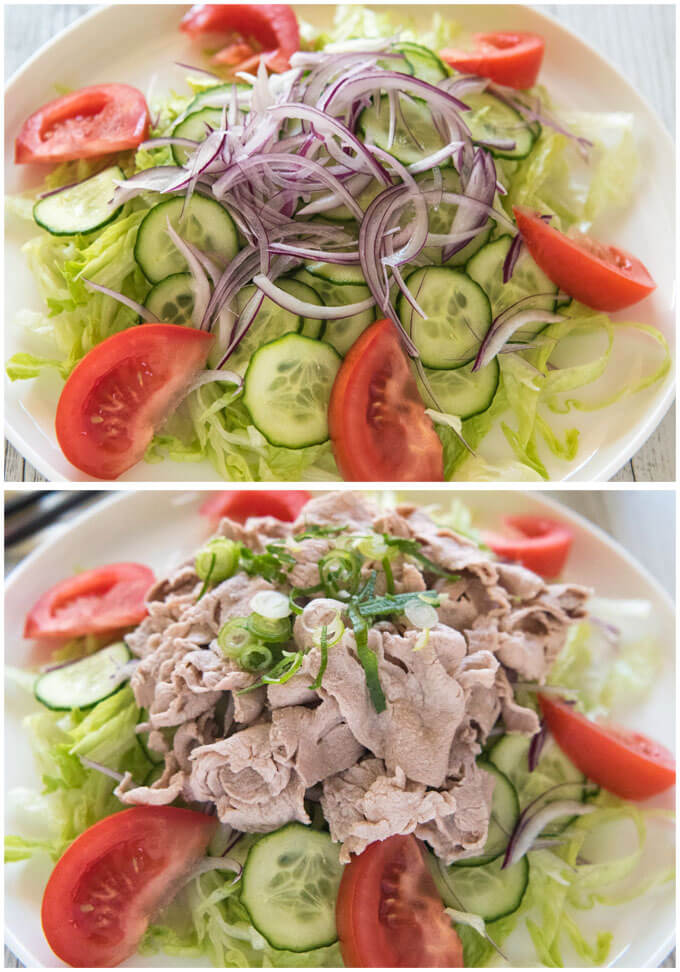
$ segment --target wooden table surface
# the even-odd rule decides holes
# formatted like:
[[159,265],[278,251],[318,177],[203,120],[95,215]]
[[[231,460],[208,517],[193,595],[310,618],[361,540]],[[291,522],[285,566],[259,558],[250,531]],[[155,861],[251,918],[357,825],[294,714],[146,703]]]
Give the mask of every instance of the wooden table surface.
[[[536,6],[571,29],[610,60],[651,103],[668,129],[674,134],[675,110],[675,70],[674,66],[675,10],[673,5],[600,5],[594,4],[562,5],[553,4]],[[84,4],[54,5],[10,4],[5,6],[5,73],[8,78],[46,41],[92,7]],[[673,407],[652,436],[638,452],[612,479],[619,481],[675,482],[675,423]],[[44,479],[7,443],[5,455],[5,480],[10,481],[39,481]]]
[[[675,593],[675,549],[672,539],[675,535],[675,494],[673,490],[646,490],[642,488],[633,490],[553,490],[549,494],[606,531],[636,557],[668,591],[673,597]],[[6,570],[10,570],[44,538],[44,534],[8,552],[5,563]],[[5,952],[5,968],[18,968],[22,965],[6,947]],[[676,964],[674,951],[660,967],[674,968]]]

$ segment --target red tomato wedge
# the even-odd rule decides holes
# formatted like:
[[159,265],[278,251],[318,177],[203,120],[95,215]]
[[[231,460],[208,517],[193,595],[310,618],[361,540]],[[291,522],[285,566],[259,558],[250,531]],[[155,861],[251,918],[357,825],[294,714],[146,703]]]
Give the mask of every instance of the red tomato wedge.
[[525,567],[548,579],[556,578],[562,571],[573,542],[573,533],[568,527],[561,523],[546,517],[531,515],[506,516],[503,521],[510,532],[505,536],[492,532],[485,532],[484,539],[487,545],[501,558],[518,562]]
[[[300,48],[300,36],[297,18],[291,7],[284,5],[199,4],[192,7],[181,21],[180,28],[194,38],[204,35],[212,35],[230,42],[212,58],[216,63],[245,69],[244,64],[248,64],[248,70],[253,70],[262,57],[270,70],[281,72],[290,68],[290,55]],[[245,44],[245,49],[237,50],[239,44]]]
[[568,236],[543,221],[539,214],[526,207],[514,206],[513,210],[519,229],[533,259],[552,281],[573,298],[594,309],[612,312],[631,306],[648,296],[657,287],[655,282],[641,261],[625,251],[582,235]]
[[195,863],[203,854],[217,826],[217,819],[194,811],[170,807],[134,807],[105,818],[82,833],[59,859],[49,879],[42,901],[42,926],[50,948],[65,963],[79,968],[116,966],[134,953],[153,915],[174,896]]
[[24,638],[54,638],[65,639],[90,634],[106,633],[140,623],[146,615],[145,597],[155,580],[154,572],[146,566],[134,563],[117,563],[81,572],[60,582],[44,593],[27,615],[24,630]]
[[563,701],[539,694],[539,702],[544,719],[560,748],[583,774],[607,790],[624,799],[643,800],[661,793],[674,785],[676,777],[675,759],[668,749],[643,735],[618,727],[595,723],[577,712]]
[[286,522],[293,522],[311,497],[307,491],[283,490],[236,490],[218,492],[205,501],[199,510],[201,514],[213,519],[227,517],[242,524],[250,517],[259,517],[270,516]]
[[373,843],[345,867],[339,889],[336,907],[336,921],[343,959],[346,966],[356,968],[463,968],[463,948],[459,937],[451,923],[427,866],[420,843],[412,836],[394,836],[384,841]]
[[477,33],[472,36],[476,46],[473,50],[445,49],[439,52],[441,58],[459,71],[482,76],[503,85],[517,89],[530,88],[536,83],[544,55],[545,43],[541,36],[529,33],[502,32]]
[[442,481],[444,477],[442,445],[424,406],[394,325],[388,318],[371,325],[352,346],[338,372],[332,390],[329,408],[329,428],[335,458],[342,476],[348,481]]
[[137,147],[147,136],[149,125],[149,113],[145,98],[136,88],[122,84],[102,84],[81,89],[47,103],[26,120],[15,142],[15,163],[52,163],[103,156]]
[[80,470],[100,479],[115,479],[141,459],[157,427],[169,413],[194,376],[204,365],[213,340],[206,332],[175,325],[149,323],[128,329],[110,337],[92,349],[76,366],[62,390],[56,413],[56,434],[65,457]]

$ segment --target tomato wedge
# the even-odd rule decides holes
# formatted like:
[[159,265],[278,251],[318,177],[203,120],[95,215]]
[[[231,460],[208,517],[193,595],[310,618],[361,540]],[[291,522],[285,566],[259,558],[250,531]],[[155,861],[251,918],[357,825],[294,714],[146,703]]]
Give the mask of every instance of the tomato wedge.
[[146,615],[145,597],[155,580],[154,572],[146,566],[134,563],[116,563],[81,572],[58,583],[45,592],[28,613],[24,628],[24,637],[31,638],[65,639],[90,634],[102,634],[140,623]]
[[311,498],[309,492],[292,490],[235,490],[217,492],[203,503],[200,509],[201,514],[216,520],[226,516],[242,524],[250,517],[258,517],[271,516],[283,521],[291,522],[295,520],[302,509]]
[[656,283],[642,262],[626,251],[594,240],[584,235],[567,236],[541,219],[539,214],[526,207],[514,206],[513,210],[519,229],[533,259],[549,278],[565,292],[580,302],[594,309],[612,312],[631,306],[648,296],[656,287]]
[[624,799],[643,800],[661,793],[674,785],[676,777],[675,760],[671,752],[660,744],[641,734],[619,727],[595,723],[577,712],[570,706],[561,700],[539,694],[539,702],[544,719],[560,748],[583,774],[607,790]]
[[124,84],[102,84],[81,89],[47,103],[26,120],[15,142],[15,163],[57,163],[65,161],[96,157],[135,148],[147,137],[149,125],[149,113],[144,95],[135,88]]
[[440,481],[444,478],[442,445],[424,406],[394,325],[388,318],[371,325],[352,346],[338,372],[332,390],[329,408],[329,427],[335,459],[344,478],[351,481]]
[[517,89],[530,88],[536,83],[544,55],[545,45],[544,39],[536,34],[521,32],[502,32],[477,33],[472,36],[476,47],[471,51],[452,49],[445,49],[439,52],[440,58],[458,70],[488,78],[497,83]]
[[569,553],[573,540],[573,533],[568,527],[561,523],[546,517],[531,515],[516,515],[503,518],[503,523],[511,532],[506,536],[491,532],[485,532],[484,539],[488,546],[501,558],[516,561],[543,577],[550,579],[555,578],[561,573]]
[[217,819],[191,810],[168,807],[134,807],[105,818],[82,833],[59,859],[49,879],[42,901],[42,925],[48,944],[61,960],[74,967],[113,967],[133,955],[153,915],[172,898],[195,863],[203,854],[217,826]]
[[345,867],[339,889],[336,907],[336,921],[343,959],[346,966],[357,968],[452,968],[463,967],[463,948],[459,937],[445,912],[444,907],[426,863],[420,842],[414,836],[393,836],[384,841],[373,843]]
[[194,38],[208,34],[230,42],[213,57],[215,63],[227,65],[234,68],[253,70],[262,58],[269,70],[281,72],[290,68],[290,55],[300,48],[300,36],[297,18],[291,7],[284,5],[199,4],[192,7],[181,21],[180,28]]
[[76,366],[62,390],[56,413],[56,434],[65,457],[80,470],[100,479],[115,479],[141,459],[157,427],[168,414],[197,371],[204,366],[213,339],[207,332],[175,325],[147,323],[115,334],[92,349]]

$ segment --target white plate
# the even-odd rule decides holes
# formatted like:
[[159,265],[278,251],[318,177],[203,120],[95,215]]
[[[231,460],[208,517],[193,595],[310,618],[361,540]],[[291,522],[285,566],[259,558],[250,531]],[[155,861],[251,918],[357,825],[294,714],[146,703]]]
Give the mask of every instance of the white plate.
[[[641,157],[638,203],[622,218],[596,228],[600,236],[631,250],[649,267],[658,283],[658,290],[627,317],[660,327],[674,350],[674,151],[672,140],[650,107],[612,66],[570,32],[543,15],[523,6],[460,5],[451,8],[451,16],[469,29],[516,29],[540,32],[546,37],[547,51],[541,78],[563,104],[590,110],[633,112],[635,116]],[[13,141],[23,121],[37,106],[54,97],[55,82],[75,87],[101,82],[124,81],[147,91],[153,75],[155,94],[183,84],[183,72],[172,65],[175,60],[196,63],[196,52],[177,28],[182,6],[128,4],[98,9],[75,24],[38,52],[10,82],[6,96],[5,127],[6,189],[11,193],[38,185],[42,179],[41,167],[13,165]],[[570,416],[564,427],[578,425],[581,430],[579,457],[570,465],[551,456],[545,459],[551,479],[607,480],[633,455],[654,430],[674,399],[674,378],[672,373],[661,383],[600,413]],[[30,382],[6,383],[6,431],[11,442],[47,479],[89,480],[65,460],[56,442],[53,425],[61,382],[55,374]],[[21,308],[41,309],[31,275],[20,253],[20,244],[35,233],[14,219],[7,222],[6,267],[6,357],[31,345],[31,337],[14,321]],[[160,464],[139,464],[121,477],[122,481],[214,481],[219,477],[210,464],[164,462]],[[333,6],[300,6],[301,15],[321,26],[330,22]],[[409,5],[407,14],[426,30],[439,6]],[[490,436],[481,451],[509,448],[500,435]],[[624,373],[635,372],[635,357],[620,365]]]
[[[24,616],[41,593],[75,567],[89,567],[115,561],[136,560],[147,563],[161,573],[193,551],[207,535],[206,521],[196,513],[205,494],[145,491],[118,494],[101,502],[39,548],[14,571],[6,584],[6,663],[25,666],[28,658],[28,645],[20,639]],[[593,586],[602,596],[646,598],[653,603],[660,627],[660,643],[665,649],[664,668],[648,702],[627,713],[625,721],[629,727],[642,730],[672,748],[674,744],[673,604],[658,583],[618,545],[588,522],[540,494],[495,491],[455,492],[475,513],[476,522],[490,525],[507,511],[558,515],[572,525],[576,538],[565,573],[566,579]],[[614,935],[613,964],[626,968],[657,967],[674,945],[674,897],[672,883],[627,906],[601,909],[596,918],[596,929],[611,929]],[[5,908],[8,945],[28,967],[57,965],[41,933],[39,912],[42,893],[51,868],[49,860],[37,860],[5,867]],[[31,822],[14,808],[10,792],[17,787],[36,787],[38,782],[21,719],[38,705],[11,682],[6,687],[5,788],[7,798],[6,833],[25,832]],[[659,843],[645,849],[650,868],[673,858],[673,833],[670,827]],[[401,495],[417,503],[445,505],[452,491],[404,491]],[[134,958],[127,966],[182,967],[182,961],[165,956],[152,959]],[[517,967],[536,965],[535,955],[530,948],[521,962],[513,944]],[[664,794],[659,805],[673,806],[673,794]],[[585,914],[590,928],[591,914]]]

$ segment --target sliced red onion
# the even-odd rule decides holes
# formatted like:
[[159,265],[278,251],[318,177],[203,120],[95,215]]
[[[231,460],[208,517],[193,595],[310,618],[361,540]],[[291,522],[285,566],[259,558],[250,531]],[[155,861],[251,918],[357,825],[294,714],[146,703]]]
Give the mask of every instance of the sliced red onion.
[[[464,183],[465,194],[468,199],[473,199],[493,209],[495,195],[496,173],[495,165],[491,156],[483,150],[478,148],[474,153],[469,173]],[[487,216],[468,204],[459,205],[455,213],[450,230],[452,234],[459,233],[476,228],[481,229],[487,223]],[[454,243],[444,248],[442,255],[443,263],[449,259],[466,244],[460,243]]]
[[139,149],[153,149],[162,147],[175,145],[188,148],[192,150],[196,149],[200,143],[196,140],[174,136],[163,136],[148,139],[140,144]]
[[217,369],[213,369],[200,372],[188,387],[183,397],[187,397],[191,393],[206,384],[218,381],[225,382],[233,384],[239,388],[243,386],[243,381],[242,377],[234,372]]
[[51,190],[38,194],[38,199],[44,199],[72,188],[80,184],[79,182],[74,182],[69,184],[63,185]]
[[[338,109],[353,101],[367,91],[384,91],[395,90],[405,93],[410,93],[426,101],[431,110],[445,111],[448,115],[454,109],[459,123],[459,112],[468,110],[468,106],[447,91],[414,77],[391,71],[384,71],[377,75],[366,74],[351,78],[342,78],[325,97],[323,107],[324,111],[331,112],[331,105]],[[468,127],[461,123],[466,132]]]
[[479,370],[492,360],[517,330],[530,323],[541,322],[548,324],[562,321],[564,316],[537,309],[520,310],[514,315],[503,320],[497,319],[487,333],[481,345],[472,369],[473,373]]
[[145,191],[165,192],[180,177],[186,177],[183,169],[177,166],[159,166],[146,169],[117,184],[114,194],[114,201],[118,204],[122,203]]
[[537,767],[543,750],[548,738],[548,731],[546,725],[541,721],[540,730],[532,737],[528,752],[528,764],[529,772],[534,772]]
[[356,315],[372,308],[376,304],[373,296],[357,303],[334,306],[319,306],[301,300],[282,290],[262,274],[257,274],[253,279],[253,284],[268,297],[280,306],[298,316],[319,319],[337,320]]
[[223,80],[219,75],[204,68],[199,67],[181,62],[174,61],[177,66],[195,73],[206,75],[219,82]]
[[119,292],[95,283],[87,278],[81,278],[82,282],[89,288],[110,297],[134,311],[145,321],[150,321],[156,323],[160,323],[160,319],[142,305],[131,299]]
[[210,285],[203,267],[191,249],[173,228],[168,217],[166,221],[167,232],[175,246],[186,260],[193,279],[195,289],[194,294],[194,308],[193,315],[194,323],[198,322],[199,326],[204,317],[211,296]]
[[125,775],[87,757],[83,756],[78,756],[79,760],[85,767],[99,772],[120,783],[124,781]]
[[502,869],[510,867],[530,851],[539,835],[552,820],[566,816],[579,816],[591,813],[597,809],[595,806],[571,800],[551,802],[530,816],[523,819],[521,815],[510,838],[502,865]]
[[231,884],[234,884],[240,881],[243,868],[239,861],[226,857],[210,857],[206,856],[197,862],[197,863],[187,874],[183,881],[183,885],[206,873],[217,870],[225,870],[234,872],[235,876]]
[[436,152],[415,163],[412,163],[406,167],[411,174],[416,174],[431,170],[440,165],[447,160],[465,144],[461,141],[457,139],[450,142]]
[[511,243],[503,265],[502,279],[504,284],[508,283],[512,276],[523,245],[523,237],[519,231]]

